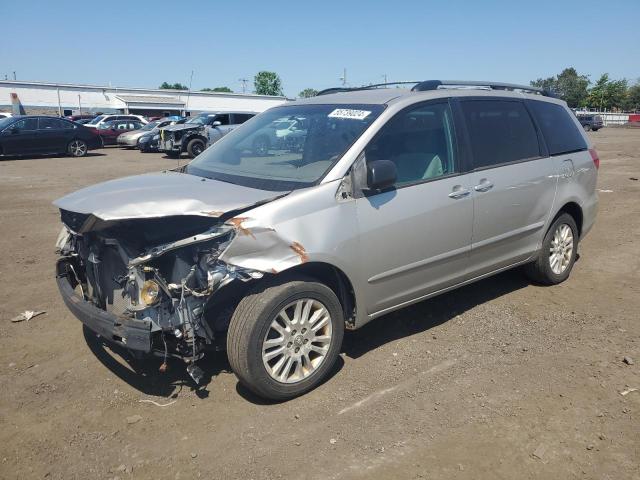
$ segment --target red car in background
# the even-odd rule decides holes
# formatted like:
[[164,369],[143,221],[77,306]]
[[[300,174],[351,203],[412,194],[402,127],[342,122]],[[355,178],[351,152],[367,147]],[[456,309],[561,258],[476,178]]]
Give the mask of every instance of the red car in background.
[[104,145],[117,145],[117,137],[121,134],[133,130],[141,129],[144,125],[141,121],[127,120],[114,120],[100,124],[97,128],[89,127],[90,128],[98,133],[102,139]]

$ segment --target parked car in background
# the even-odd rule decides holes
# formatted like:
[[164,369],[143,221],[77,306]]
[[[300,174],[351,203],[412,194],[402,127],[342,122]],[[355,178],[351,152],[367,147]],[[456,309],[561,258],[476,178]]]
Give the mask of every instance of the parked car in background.
[[603,122],[601,115],[585,114],[577,114],[578,119],[585,131],[596,131],[604,127]]
[[[196,363],[216,341],[225,340],[230,366],[243,385],[262,397],[280,401],[300,395],[321,384],[335,367],[345,328],[355,329],[398,309],[518,266],[535,282],[553,286],[569,278],[582,240],[596,221],[599,156],[567,104],[534,87],[484,82],[445,82],[433,80],[416,84],[413,88],[337,89],[268,109],[212,146],[182,169],[127,177],[82,189],[56,201],[64,225],[57,244],[56,282],[68,309],[103,340],[140,354],[183,358],[187,371],[197,383],[203,374]],[[258,131],[272,129],[285,118],[300,120],[306,127],[302,150],[272,149],[260,155],[241,146]]]
[[122,134],[117,137],[117,141],[118,145],[125,147],[133,148],[137,147],[140,137],[148,133],[157,132],[159,128],[170,125],[175,123],[175,120],[171,117],[151,121],[137,130],[130,131]]
[[83,126],[62,118],[46,116],[19,116],[0,119],[0,155],[16,155],[64,153],[72,156],[79,157],[85,156],[89,150],[102,147],[102,142],[97,133]]
[[[95,129],[102,139],[104,145],[113,145],[117,144],[117,137],[123,133],[142,128],[144,124],[138,120],[110,120],[112,121],[103,122]],[[90,127],[89,123],[84,127]]]
[[65,117],[63,117],[67,119],[78,123],[87,123],[87,122],[92,120],[101,114],[80,114],[78,115],[72,115]]
[[254,134],[246,138],[241,147],[246,149],[249,148],[257,155],[264,155],[271,149],[281,149],[294,150],[302,148],[302,143],[306,135],[305,119],[284,117],[267,126],[254,132]]
[[6,112],[0,112],[0,119],[5,118],[12,117],[13,115],[12,113]]
[[160,130],[160,139],[159,150],[171,157],[177,157],[185,151],[190,158],[194,158],[211,145],[238,126],[254,116],[256,112],[206,112],[193,117],[188,120],[183,124],[166,127]]
[[78,119],[80,120],[75,120],[75,124],[76,123],[83,125],[90,123],[93,120],[91,119]]
[[149,123],[144,117],[139,115],[121,114],[104,114],[96,117],[90,122],[85,125],[91,128],[96,128],[102,124],[109,121],[118,120],[127,120],[138,121],[144,124]]
[[[145,132],[138,140],[137,147],[142,153],[157,152],[158,150],[160,139],[160,128],[153,130],[149,132]],[[184,124],[188,119],[183,117],[178,117],[177,121],[173,119],[169,125]]]

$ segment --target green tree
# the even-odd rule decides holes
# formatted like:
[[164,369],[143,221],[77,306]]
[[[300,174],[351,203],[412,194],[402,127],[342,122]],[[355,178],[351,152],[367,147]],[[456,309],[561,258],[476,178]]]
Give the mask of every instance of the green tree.
[[201,91],[206,92],[220,92],[233,93],[233,91],[229,88],[225,86],[221,87],[216,87],[212,89],[210,88],[205,88],[201,89]]
[[615,80],[610,80],[609,75],[605,72],[597,81],[594,86],[590,89],[589,93],[588,102],[591,107],[595,107],[601,110],[605,109],[610,110],[615,108],[622,109],[628,105],[627,79]]
[[625,104],[625,108],[630,111],[640,111],[640,78],[637,83],[628,88],[626,101]]
[[170,84],[166,82],[163,82],[159,87],[159,89],[163,89],[184,90],[188,90],[188,87],[179,83]]
[[282,88],[282,83],[280,77],[275,72],[261,71],[254,76],[254,83],[255,93],[262,95],[272,95],[279,96],[283,95]]
[[586,105],[586,101],[588,94],[589,78],[585,75],[579,75],[575,69],[571,67],[563,70],[556,78],[556,91],[567,103],[569,107],[574,108]]
[[556,81],[556,77],[551,77],[544,79],[540,78],[534,81],[530,81],[530,85],[534,87],[541,88],[545,90],[551,91],[555,91]]
[[318,90],[311,88],[307,88],[303,90],[297,95],[301,98],[308,98],[316,96],[318,94]]
[[554,92],[561,98],[566,101],[569,106],[573,108],[585,105],[588,94],[588,90],[589,80],[587,75],[579,75],[575,68],[571,67],[564,69],[561,73],[556,76],[544,79],[540,79],[530,82],[532,86],[542,88]]

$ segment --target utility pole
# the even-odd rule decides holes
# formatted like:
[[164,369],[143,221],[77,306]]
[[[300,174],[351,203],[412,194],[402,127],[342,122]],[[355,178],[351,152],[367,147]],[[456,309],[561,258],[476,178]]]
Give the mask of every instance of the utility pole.
[[13,73],[13,79],[14,81],[18,79],[16,77],[16,73],[14,70]]
[[57,86],[57,91],[58,109],[58,114],[61,118],[62,117],[62,113],[60,97],[60,93],[59,86]]
[[387,80],[387,74],[383,74],[382,77],[384,80],[383,84],[384,82],[385,84],[388,83]]
[[194,70],[191,71],[189,86],[186,103],[185,106],[185,117],[187,112],[189,108],[189,102],[190,94],[192,86],[192,82],[194,73]]
[[346,87],[347,83],[347,71],[345,67],[343,70],[343,76],[339,78],[342,82],[343,87]]
[[78,94],[79,110],[79,115],[82,115],[81,102],[81,96],[82,95]]
[[246,86],[248,82],[248,79],[242,78],[241,77],[238,81],[242,83],[242,93],[245,94],[246,92]]

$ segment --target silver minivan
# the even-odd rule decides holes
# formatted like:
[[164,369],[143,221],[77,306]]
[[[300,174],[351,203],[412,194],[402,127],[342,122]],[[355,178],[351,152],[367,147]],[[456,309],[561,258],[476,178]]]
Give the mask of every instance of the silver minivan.
[[[58,240],[57,283],[66,305],[88,330],[134,354],[159,356],[163,372],[170,356],[183,360],[196,383],[203,373],[196,363],[207,351],[226,346],[231,367],[245,387],[266,398],[284,401],[316,387],[330,372],[340,352],[344,329],[355,329],[384,314],[519,265],[536,282],[551,285],[567,280],[576,259],[578,244],[593,226],[597,208],[596,185],[599,160],[580,124],[564,102],[541,90],[523,86],[483,82],[425,81],[407,89],[382,86],[321,92],[318,96],[272,108],[244,123],[181,169],[122,178],[83,189],[55,201],[64,226]],[[277,142],[263,149],[252,148],[251,138],[285,118],[303,124],[300,142]]]

